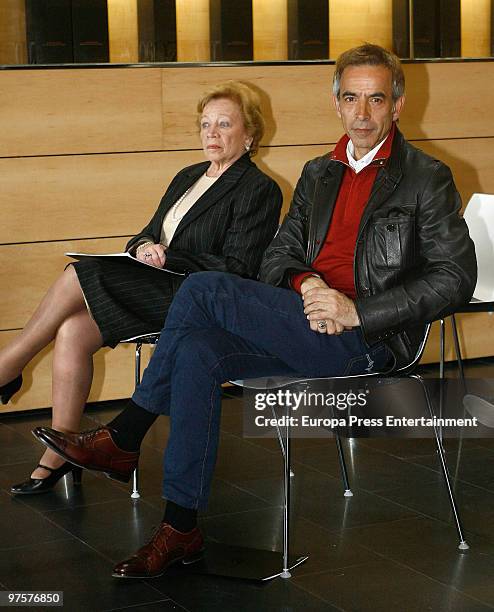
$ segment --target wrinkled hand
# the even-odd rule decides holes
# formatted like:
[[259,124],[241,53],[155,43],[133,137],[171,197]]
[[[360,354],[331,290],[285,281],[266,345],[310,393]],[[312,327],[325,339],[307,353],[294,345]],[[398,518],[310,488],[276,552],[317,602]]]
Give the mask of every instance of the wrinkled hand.
[[[342,293],[329,287],[322,279],[315,277],[309,277],[302,282],[301,291],[304,304],[304,312],[308,318],[311,330],[332,335],[341,333],[346,329],[350,329],[359,325],[359,321],[355,306],[352,300]],[[319,321],[325,321],[327,326],[321,328],[318,324]]]
[[144,248],[140,249],[136,254],[136,258],[140,261],[154,266],[159,268],[163,268],[166,260],[165,247],[160,244],[147,244]]

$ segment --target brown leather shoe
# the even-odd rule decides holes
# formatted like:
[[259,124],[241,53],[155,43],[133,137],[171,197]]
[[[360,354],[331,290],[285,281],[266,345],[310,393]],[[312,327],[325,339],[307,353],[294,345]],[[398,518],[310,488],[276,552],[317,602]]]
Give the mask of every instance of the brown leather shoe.
[[171,527],[168,523],[161,523],[150,542],[141,548],[130,558],[116,565],[113,570],[112,576],[118,578],[149,578],[161,576],[171,564],[180,561],[185,564],[193,563],[201,559],[204,548],[204,541],[201,532],[197,527],[190,531],[185,533],[180,532]]
[[110,431],[106,426],[77,434],[62,433],[47,427],[37,427],[32,432],[35,437],[45,445],[75,465],[91,470],[103,471],[111,478],[124,482],[128,482],[138,462],[139,452],[130,452],[122,450],[114,443],[110,435]]

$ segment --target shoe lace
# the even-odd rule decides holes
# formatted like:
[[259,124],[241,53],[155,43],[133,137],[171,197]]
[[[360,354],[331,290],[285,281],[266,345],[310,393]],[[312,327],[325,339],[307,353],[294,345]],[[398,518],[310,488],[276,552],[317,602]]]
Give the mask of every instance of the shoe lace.
[[138,552],[145,551],[149,548],[154,548],[154,544],[156,536],[157,536],[159,531],[160,531],[161,524],[152,526],[151,527],[149,531],[149,535],[145,544],[140,548]]
[[96,435],[100,433],[103,428],[102,427],[98,427],[98,428],[85,432],[85,437],[87,442],[92,442]]

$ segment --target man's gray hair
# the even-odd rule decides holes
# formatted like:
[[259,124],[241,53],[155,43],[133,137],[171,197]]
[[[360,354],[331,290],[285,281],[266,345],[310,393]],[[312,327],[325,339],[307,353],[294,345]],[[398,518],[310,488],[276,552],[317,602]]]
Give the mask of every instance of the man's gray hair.
[[366,43],[360,46],[350,49],[341,54],[337,59],[333,79],[333,93],[338,100],[340,93],[340,85],[342,74],[345,68],[352,66],[368,65],[373,66],[383,66],[387,68],[391,71],[392,81],[392,96],[394,101],[404,95],[405,89],[405,79],[401,63],[398,57],[393,53],[380,46],[368,43]]

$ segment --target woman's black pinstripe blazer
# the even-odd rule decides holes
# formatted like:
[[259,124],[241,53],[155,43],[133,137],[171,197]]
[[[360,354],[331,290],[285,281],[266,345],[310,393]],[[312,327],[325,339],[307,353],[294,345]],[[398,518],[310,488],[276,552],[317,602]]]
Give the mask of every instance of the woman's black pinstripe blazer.
[[[282,195],[277,183],[257,168],[246,153],[223,173],[219,178],[190,209],[180,222],[166,252],[166,267],[174,271],[189,272],[204,270],[224,271],[255,279],[264,252],[277,230],[282,201]],[[163,219],[168,211],[178,199],[209,168],[209,162],[203,162],[183,169],[174,177],[149,224],[127,244],[126,249],[130,250],[145,240],[159,243]]]

